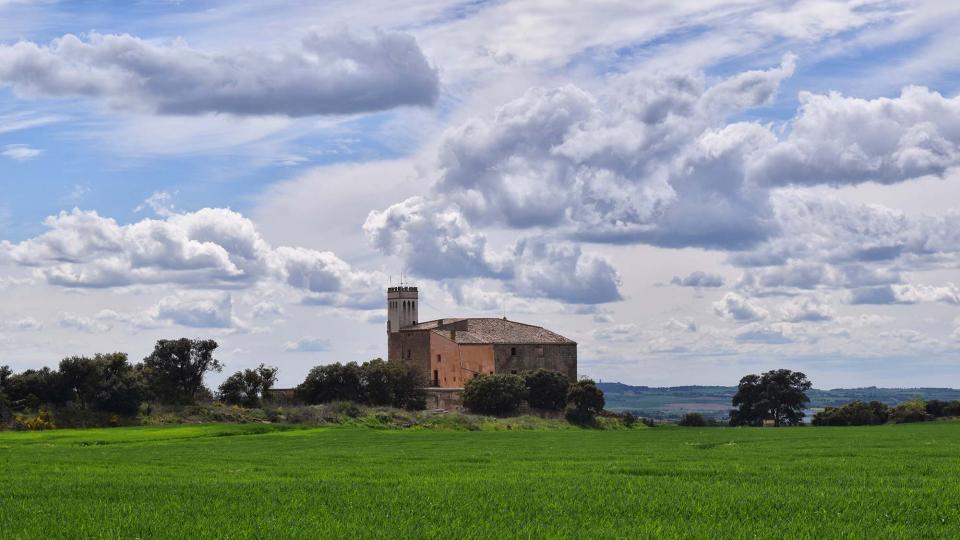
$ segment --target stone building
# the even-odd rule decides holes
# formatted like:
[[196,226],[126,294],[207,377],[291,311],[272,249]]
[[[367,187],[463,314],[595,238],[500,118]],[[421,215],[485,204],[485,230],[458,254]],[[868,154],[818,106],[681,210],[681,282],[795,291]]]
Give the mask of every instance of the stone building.
[[479,374],[514,373],[541,368],[558,371],[575,380],[577,376],[577,343],[542,327],[498,318],[447,318],[424,322],[418,322],[418,292],[416,287],[401,286],[388,288],[388,361],[403,362],[418,366],[433,388],[462,388],[466,381]]

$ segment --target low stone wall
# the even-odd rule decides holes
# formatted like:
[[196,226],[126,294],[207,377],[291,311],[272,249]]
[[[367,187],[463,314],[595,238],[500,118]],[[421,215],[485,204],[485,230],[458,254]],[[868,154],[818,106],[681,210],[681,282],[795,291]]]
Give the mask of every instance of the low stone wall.
[[441,409],[449,411],[458,411],[463,409],[463,388],[447,388],[431,387],[425,389],[427,394],[426,405],[426,409]]

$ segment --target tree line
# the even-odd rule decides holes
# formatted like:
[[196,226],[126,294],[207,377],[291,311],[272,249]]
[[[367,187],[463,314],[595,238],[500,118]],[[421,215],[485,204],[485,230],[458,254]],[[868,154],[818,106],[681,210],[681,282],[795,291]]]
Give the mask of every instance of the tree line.
[[[778,369],[759,374],[752,374],[742,377],[732,400],[734,408],[729,411],[728,426],[793,426],[802,424],[810,400],[807,394],[812,385],[805,374],[785,369]],[[816,426],[839,426],[872,425],[888,423],[919,422],[944,417],[960,417],[960,401],[925,400],[915,399],[891,406],[878,401],[865,402],[858,400],[836,407],[827,407],[813,415],[812,424]],[[684,426],[724,425],[724,423],[709,420],[700,413],[686,413],[678,423]]]

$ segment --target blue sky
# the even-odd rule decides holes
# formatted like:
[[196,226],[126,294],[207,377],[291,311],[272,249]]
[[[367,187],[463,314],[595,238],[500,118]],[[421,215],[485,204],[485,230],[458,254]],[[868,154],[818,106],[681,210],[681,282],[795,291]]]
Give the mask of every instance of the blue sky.
[[231,369],[273,362],[281,367],[281,382],[295,384],[313,364],[384,355],[382,287],[403,271],[423,288],[425,317],[502,314],[553,328],[579,342],[583,374],[638,384],[731,384],[747,371],[787,366],[807,372],[817,385],[960,385],[960,219],[958,215],[960,132],[956,25],[960,12],[951,2],[611,2],[604,4],[513,2],[333,2],[275,5],[258,2],[0,2],[0,361],[21,368],[52,364],[63,355],[121,349],[138,358],[158,336],[209,335],[221,341],[223,359]]

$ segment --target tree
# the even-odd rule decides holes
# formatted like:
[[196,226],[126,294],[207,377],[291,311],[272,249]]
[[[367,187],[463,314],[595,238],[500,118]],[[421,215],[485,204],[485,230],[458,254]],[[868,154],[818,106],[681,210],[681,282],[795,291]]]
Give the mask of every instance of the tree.
[[704,427],[708,425],[708,422],[702,413],[694,412],[690,412],[683,415],[677,425],[688,427]]
[[13,409],[20,411],[30,409],[37,409],[42,405],[47,404],[57,406],[61,406],[71,400],[72,396],[68,387],[64,384],[60,373],[45,367],[38,370],[29,370],[8,376],[5,384],[7,395]]
[[803,410],[809,401],[806,392],[812,386],[805,374],[784,369],[769,371],[760,375],[748,375],[742,378],[731,404],[738,408],[730,411],[730,425],[744,425],[761,426],[765,420],[773,420],[776,426],[799,424],[804,416]]
[[542,369],[522,373],[527,389],[527,400],[530,407],[538,409],[555,410],[563,410],[567,402],[567,393],[571,382],[564,373]]
[[945,416],[951,417],[960,416],[960,401],[954,400],[948,403],[945,408],[943,412]]
[[4,365],[0,367],[0,422],[5,421],[10,409],[10,402],[6,390],[7,381],[10,375],[12,375],[12,371],[8,366]]
[[570,420],[582,422],[592,422],[595,416],[601,412],[605,405],[605,399],[603,391],[598,388],[593,380],[587,379],[582,379],[569,386],[567,397],[568,407],[567,416]]
[[314,367],[308,374],[305,380],[295,390],[296,395],[308,404],[324,403],[334,401],[348,401],[361,402],[363,395],[363,377],[361,368],[355,361],[345,364],[337,363]]
[[152,354],[144,359],[144,374],[151,392],[157,399],[170,403],[193,403],[204,388],[203,381],[206,372],[221,372],[222,364],[212,356],[218,345],[214,340],[192,340],[184,338],[175,340],[158,340]]
[[509,374],[495,374],[491,375],[479,375],[470,379],[464,386],[463,401],[465,407],[474,412],[484,414],[502,415],[514,412],[518,409],[526,393],[526,386],[523,378],[517,375]]
[[917,399],[901,402],[890,410],[890,420],[896,423],[922,422],[933,418],[927,413],[926,404],[923,400]]
[[95,363],[91,358],[74,356],[62,360],[59,365],[59,371],[62,382],[70,396],[70,400],[79,405],[81,409],[87,409],[88,405],[92,400],[95,393],[98,376]]
[[856,400],[839,407],[828,407],[814,415],[812,423],[818,426],[838,426],[871,425],[882,424],[886,422],[889,415],[889,411],[886,405],[877,401],[866,402]]
[[252,408],[260,406],[262,401],[267,395],[276,381],[278,368],[274,367],[267,367],[261,363],[257,368],[238,371],[226,379],[219,387],[219,398],[226,403],[240,405]]
[[364,363],[361,367],[363,401],[372,405],[386,405],[413,410],[419,410],[426,407],[426,394],[424,389],[426,382],[420,370],[413,366],[400,362],[386,362],[378,358]]
[[925,405],[925,409],[927,413],[931,416],[936,417],[941,417],[945,416],[945,410],[949,404],[949,402],[935,399],[933,400],[926,401]]
[[94,392],[91,399],[92,406],[97,410],[129,415],[135,413],[138,409],[145,396],[142,382],[129,361],[126,353],[112,353],[110,354],[96,354],[93,360],[95,367],[96,381],[93,386]]

